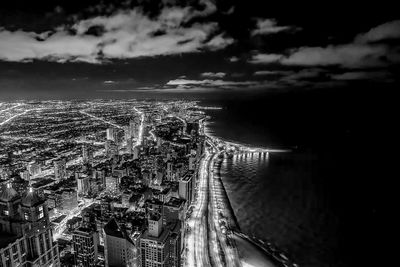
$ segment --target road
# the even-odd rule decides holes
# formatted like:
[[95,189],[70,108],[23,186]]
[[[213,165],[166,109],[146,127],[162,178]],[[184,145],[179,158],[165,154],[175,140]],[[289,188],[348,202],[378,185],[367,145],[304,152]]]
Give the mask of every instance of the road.
[[55,227],[53,235],[53,239],[56,240],[62,236],[66,229],[66,224],[68,220],[72,219],[72,218],[80,215],[83,209],[84,209],[88,207],[94,203],[98,203],[93,199],[85,199],[85,203],[80,208],[79,206],[70,211],[66,217]]
[[139,114],[141,118],[140,121],[140,125],[138,131],[138,136],[135,145],[132,147],[134,148],[141,145],[143,138],[144,122],[145,116],[144,112],[140,111],[135,107],[134,106],[134,110]]
[[229,241],[219,224],[218,217],[219,210],[217,210],[219,198],[214,195],[219,193],[214,189],[213,172],[214,162],[218,155],[215,150],[206,151],[199,165],[199,171],[198,192],[197,197],[193,204],[193,211],[187,221],[187,226],[188,232],[185,237],[185,243],[187,248],[185,256],[185,266],[241,266],[239,255],[235,247],[228,245]]
[[207,212],[208,204],[208,168],[211,156],[212,154],[206,153],[200,161],[199,168],[199,180],[197,198],[193,207],[193,211],[187,221],[187,226],[188,232],[185,237],[185,243],[187,248],[186,259],[186,266],[210,266],[210,259],[207,234],[208,228]]

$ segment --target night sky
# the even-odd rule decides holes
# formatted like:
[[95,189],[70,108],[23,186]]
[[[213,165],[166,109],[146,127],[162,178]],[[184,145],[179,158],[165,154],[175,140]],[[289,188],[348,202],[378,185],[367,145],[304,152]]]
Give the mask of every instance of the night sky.
[[375,85],[379,87],[397,86],[400,60],[400,15],[395,5],[380,1],[372,4],[343,2],[296,4],[281,1],[277,4],[269,1],[220,1],[204,0],[182,1],[110,1],[77,1],[66,0],[30,1],[15,0],[0,2],[0,100],[24,99],[91,98],[132,97],[143,95],[202,93],[222,94],[292,90],[358,87]]

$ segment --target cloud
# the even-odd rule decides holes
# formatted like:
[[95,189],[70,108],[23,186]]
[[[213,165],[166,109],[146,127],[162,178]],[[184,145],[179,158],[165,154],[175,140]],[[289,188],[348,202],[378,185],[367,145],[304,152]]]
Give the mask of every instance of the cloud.
[[344,45],[339,45],[335,46],[331,45],[326,47],[303,47],[295,50],[287,57],[282,58],[280,61],[282,64],[289,65],[318,66],[341,65],[339,66],[349,68],[382,66],[386,63],[382,60],[387,54],[387,48],[382,45],[371,46],[367,45],[351,44],[346,44]]
[[283,56],[284,55],[276,54],[264,54],[260,53],[262,54],[257,54],[252,56],[251,60],[249,62],[253,64],[264,64],[275,63],[279,61],[280,61]]
[[104,84],[109,85],[115,84],[118,82],[110,80],[107,80],[103,82]]
[[214,72],[216,73],[210,72],[205,72],[201,74],[201,76],[211,78],[222,78],[227,75],[225,74],[227,73],[221,72]]
[[398,20],[394,21],[388,22],[373,28],[367,32],[356,36],[355,41],[359,43],[374,42],[390,39],[399,39],[400,37],[400,20]]
[[371,72],[363,71],[356,71],[354,72],[347,72],[339,74],[334,74],[330,77],[334,80],[348,81],[351,80],[380,80],[384,79],[385,80],[391,76],[386,72],[382,71],[369,71]]
[[235,56],[231,57],[228,59],[230,62],[235,62],[239,61],[239,58]]
[[210,80],[212,79],[198,80],[178,79],[174,79],[176,80],[171,80],[166,83],[166,85],[175,85],[173,86],[180,85],[192,85],[213,86],[229,86],[234,85],[239,86],[237,85],[244,86],[255,85],[259,82],[253,81],[227,81],[219,79],[220,80]]
[[281,71],[277,71],[263,70],[259,70],[261,71],[257,71],[252,74],[256,76],[272,75],[280,74],[283,72]]
[[273,34],[285,31],[294,30],[298,30],[299,28],[291,26],[277,26],[277,24],[276,20],[272,19],[264,19],[258,18],[257,20],[256,29],[254,29],[251,33],[251,35],[266,35]]
[[[217,23],[211,22],[190,22],[193,18],[207,16],[215,12],[215,6],[211,1],[199,0],[204,9],[198,11],[192,7],[164,7],[158,16],[154,17],[147,16],[139,9],[124,11],[120,10],[108,16],[100,16],[78,21],[70,27],[65,26],[56,28],[53,32],[38,33],[19,30],[13,32],[0,28],[0,60],[13,61],[27,61],[36,59],[60,62],[75,61],[94,63],[100,63],[110,59],[122,59],[197,52],[221,49],[233,43],[233,39],[225,36],[220,30]],[[97,34],[88,34],[95,28]]]
[[388,44],[370,43],[369,42],[400,36],[395,30],[399,27],[397,22],[392,22],[384,24],[372,29],[368,32],[357,36],[353,42],[347,44],[333,45],[329,45],[325,47],[302,47],[290,50],[287,55],[279,54],[260,53],[253,55],[249,62],[255,64],[262,64],[279,63],[283,65],[300,66],[340,66],[346,68],[358,68],[381,67],[400,62],[400,54],[399,49]]

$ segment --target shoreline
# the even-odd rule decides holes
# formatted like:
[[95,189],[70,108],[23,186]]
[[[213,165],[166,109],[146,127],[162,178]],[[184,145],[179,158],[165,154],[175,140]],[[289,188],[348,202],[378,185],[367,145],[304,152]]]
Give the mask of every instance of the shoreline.
[[[242,231],[236,215],[232,206],[231,201],[226,190],[222,177],[221,173],[222,163],[225,159],[226,150],[215,153],[216,157],[215,162],[212,160],[214,163],[213,167],[214,171],[214,177],[213,179],[217,181],[222,191],[225,206],[229,212],[231,224],[230,226],[234,225],[233,229],[231,226],[233,238],[240,238],[249,242],[264,252],[266,256],[267,256],[278,266],[287,266],[298,267],[298,265],[290,260],[287,256],[274,245],[267,240],[269,239],[262,239],[258,237],[254,236],[250,236],[243,232]],[[223,139],[212,135],[209,131],[207,125],[207,120],[205,120],[204,125],[204,135],[212,140],[218,140],[223,142],[229,145],[235,145],[250,151],[258,148],[250,148],[247,146],[243,146],[238,143],[224,141]],[[279,149],[275,150],[271,150],[271,152],[290,152],[293,150]],[[270,150],[263,148],[260,149],[266,150],[268,154]],[[223,159],[219,158],[219,155],[223,155]]]

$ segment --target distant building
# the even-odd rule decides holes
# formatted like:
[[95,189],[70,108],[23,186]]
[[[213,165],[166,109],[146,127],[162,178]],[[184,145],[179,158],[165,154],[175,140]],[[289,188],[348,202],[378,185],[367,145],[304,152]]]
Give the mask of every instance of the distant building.
[[76,173],[77,187],[77,192],[78,196],[86,196],[89,192],[90,186],[89,182],[89,178],[86,174]]
[[65,159],[62,159],[54,161],[54,172],[55,178],[58,182],[59,181],[63,179],[66,178],[66,161]]
[[77,266],[88,267],[95,267],[97,263],[98,257],[98,249],[99,239],[98,232],[91,228],[84,227],[80,227],[74,231],[72,237],[73,245],[75,257],[75,263]]
[[135,232],[131,237],[125,229],[123,225],[118,224],[115,219],[111,219],[104,227],[105,252],[104,253],[105,258],[106,266],[112,267],[125,266],[132,267],[136,267],[141,266],[140,243],[140,232]]
[[113,193],[119,192],[120,178],[116,176],[108,176],[105,178],[106,184],[106,190],[109,192],[115,192]]
[[110,158],[114,156],[119,154],[118,151],[118,145],[112,140],[107,140],[105,143],[105,149],[106,157]]
[[118,141],[117,138],[117,133],[116,129],[112,128],[108,128],[106,131],[106,139],[109,140],[116,142]]
[[40,164],[39,164],[35,162],[31,162],[27,167],[27,169],[30,175],[33,176],[39,175],[41,172],[41,168]]
[[93,151],[92,147],[88,144],[83,144],[82,147],[82,155],[83,163],[86,164],[93,164]]

